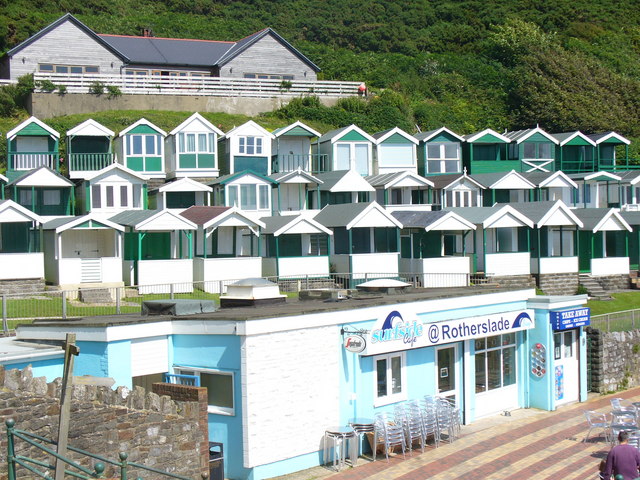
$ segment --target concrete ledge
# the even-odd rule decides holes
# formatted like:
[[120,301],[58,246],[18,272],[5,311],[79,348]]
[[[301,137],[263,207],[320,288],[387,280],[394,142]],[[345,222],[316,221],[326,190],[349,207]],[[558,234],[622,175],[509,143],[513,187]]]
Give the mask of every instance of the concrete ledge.
[[[270,98],[242,97],[195,96],[187,95],[162,95],[154,94],[144,95],[122,94],[121,96],[109,99],[106,94],[101,95],[73,93],[62,95],[55,93],[32,93],[27,103],[27,109],[30,114],[40,119],[45,119],[58,116],[78,114],[112,110],[158,110],[200,112],[222,112],[232,114],[243,114],[249,116],[254,116],[258,114],[275,110],[289,103],[294,97],[274,97]],[[319,96],[320,102],[326,106],[334,106],[341,97]]]

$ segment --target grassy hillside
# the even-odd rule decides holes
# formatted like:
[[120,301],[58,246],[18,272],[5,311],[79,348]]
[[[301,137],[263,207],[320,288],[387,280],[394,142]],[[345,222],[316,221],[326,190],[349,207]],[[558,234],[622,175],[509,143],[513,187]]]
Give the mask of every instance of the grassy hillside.
[[323,79],[365,80],[373,93],[396,92],[372,107],[356,103],[340,106],[334,112],[302,104],[278,113],[275,118],[321,121],[332,128],[376,115],[363,126],[370,131],[392,122],[412,132],[417,124],[423,130],[445,125],[463,134],[489,127],[500,131],[539,126],[557,132],[579,129],[587,133],[613,129],[635,140],[640,137],[640,9],[633,1],[601,2],[594,0],[411,0],[280,0],[217,0],[68,0],[53,2],[42,0],[0,0],[0,51],[5,51],[68,11],[100,33],[139,34],[142,28],[151,28],[156,36],[235,40],[270,25],[320,66]]

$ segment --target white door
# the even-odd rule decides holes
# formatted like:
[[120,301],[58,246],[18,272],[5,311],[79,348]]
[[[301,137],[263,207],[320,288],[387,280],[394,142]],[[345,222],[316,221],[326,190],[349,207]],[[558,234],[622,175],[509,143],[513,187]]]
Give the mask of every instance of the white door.
[[556,405],[560,405],[566,403],[579,400],[579,373],[578,346],[576,330],[574,329],[554,333],[554,389]]
[[457,344],[436,348],[436,367],[437,395],[444,398],[448,398],[455,402],[456,405],[459,405],[459,394],[458,396],[460,382],[458,372],[458,359]]

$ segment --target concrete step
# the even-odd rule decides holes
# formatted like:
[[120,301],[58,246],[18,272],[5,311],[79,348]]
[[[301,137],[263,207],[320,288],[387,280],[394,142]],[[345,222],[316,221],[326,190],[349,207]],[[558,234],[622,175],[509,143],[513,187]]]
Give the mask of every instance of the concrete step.
[[35,294],[44,292],[46,290],[44,279],[21,279],[19,280],[4,280],[0,281],[0,295],[4,294],[8,295],[13,294]]
[[80,288],[78,294],[78,298],[81,302],[88,303],[113,303],[114,299],[112,298],[110,289],[84,289]]

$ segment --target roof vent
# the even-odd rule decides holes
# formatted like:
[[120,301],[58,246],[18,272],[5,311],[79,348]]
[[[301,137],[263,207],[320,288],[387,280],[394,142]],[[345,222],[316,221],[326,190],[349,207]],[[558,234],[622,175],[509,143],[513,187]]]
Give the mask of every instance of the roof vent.
[[286,301],[286,295],[281,295],[278,284],[274,283],[262,278],[247,278],[234,283],[227,286],[227,291],[226,295],[221,295],[220,300],[220,304],[221,308],[225,308],[247,306],[255,306],[268,304],[283,303]]
[[412,289],[412,284],[393,279],[376,279],[359,284],[356,287],[359,292],[372,293],[380,293],[393,294],[406,293]]

